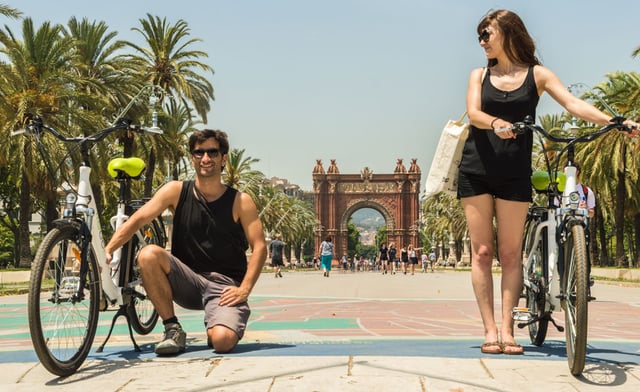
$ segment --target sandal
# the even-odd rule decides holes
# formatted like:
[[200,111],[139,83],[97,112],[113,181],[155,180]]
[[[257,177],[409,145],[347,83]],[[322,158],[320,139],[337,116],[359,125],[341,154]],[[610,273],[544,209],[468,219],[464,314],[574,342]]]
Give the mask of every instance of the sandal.
[[494,341],[492,342],[486,342],[481,345],[481,352],[485,354],[500,354],[504,351],[501,345],[498,341]]
[[513,342],[503,342],[501,345],[502,353],[509,355],[520,355],[524,354],[524,349],[520,344]]

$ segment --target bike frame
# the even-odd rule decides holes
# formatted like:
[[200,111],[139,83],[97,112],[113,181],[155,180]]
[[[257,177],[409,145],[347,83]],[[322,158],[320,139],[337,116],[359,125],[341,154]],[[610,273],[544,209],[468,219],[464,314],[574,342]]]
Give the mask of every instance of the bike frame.
[[[84,215],[84,219],[92,234],[91,241],[100,270],[100,282],[102,290],[111,302],[121,306],[124,303],[123,298],[123,287],[118,286],[117,281],[117,276],[112,278],[111,270],[113,266],[117,266],[121,260],[122,247],[114,253],[111,265],[106,264],[106,254],[104,250],[104,239],[99,218],[96,214],[97,210],[95,199],[90,182],[91,168],[84,164],[79,167],[78,197],[75,203],[75,212]],[[129,218],[125,213],[125,203],[119,200],[116,215],[111,218],[111,224],[115,230]]]
[[[561,303],[562,296],[561,289],[560,274],[558,270],[560,257],[563,257],[560,251],[561,248],[558,243],[558,229],[563,227],[565,222],[578,216],[586,227],[586,218],[588,215],[588,210],[581,208],[577,208],[577,202],[571,202],[571,196],[577,192],[577,183],[576,178],[577,172],[576,168],[571,162],[563,169],[566,177],[566,182],[561,199],[561,207],[554,206],[554,200],[548,200],[547,214],[547,218],[536,226],[536,230],[533,244],[530,249],[536,249],[542,238],[542,231],[546,229],[547,248],[546,259],[548,267],[547,274],[545,278],[549,288],[545,294],[546,298],[545,305],[545,311],[554,311]],[[525,263],[523,271],[529,271],[533,263],[533,255],[529,254]],[[529,279],[528,275],[524,272],[523,277],[523,285],[531,289],[533,284]]]

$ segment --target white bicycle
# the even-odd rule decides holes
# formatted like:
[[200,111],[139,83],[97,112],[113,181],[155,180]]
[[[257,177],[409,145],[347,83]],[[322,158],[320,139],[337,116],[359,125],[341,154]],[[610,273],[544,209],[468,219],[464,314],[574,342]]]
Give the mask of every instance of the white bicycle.
[[[136,256],[141,247],[151,243],[164,246],[166,241],[164,227],[159,217],[138,231],[129,242],[116,252],[110,265],[106,264],[103,238],[98,211],[90,182],[91,172],[89,153],[90,147],[114,132],[133,132],[149,134],[157,134],[163,131],[154,128],[148,129],[132,125],[129,120],[120,120],[113,126],[99,131],[94,135],[86,137],[66,137],[53,128],[43,123],[42,119],[34,118],[26,129],[15,133],[24,133],[35,141],[39,151],[47,164],[45,147],[40,138],[48,131],[60,141],[73,144],[79,149],[82,162],[78,169],[78,186],[67,193],[63,217],[54,221],[53,228],[45,236],[37,251],[33,262],[28,299],[28,315],[31,338],[37,355],[44,367],[52,373],[62,377],[73,374],[82,364],[89,353],[96,333],[99,312],[107,309],[109,305],[120,306],[113,318],[109,332],[104,342],[96,351],[101,352],[110,337],[117,318],[122,315],[127,319],[130,337],[136,351],[140,350],[134,339],[132,329],[141,334],[149,334],[159,318],[142,285]],[[119,198],[116,215],[110,220],[114,230],[128,219],[131,214],[145,202],[129,199],[131,181],[140,177],[146,165],[140,158],[116,158],[109,162],[108,170],[111,176],[119,182]],[[72,182],[60,183],[67,186]]]
[[[554,142],[564,144],[554,163],[549,162],[546,147],[542,139],[540,141],[546,161],[547,170],[534,172],[532,176],[532,183],[536,191],[547,195],[546,206],[534,205],[530,207],[526,221],[523,243],[523,294],[526,306],[513,308],[513,318],[520,328],[528,326],[531,343],[540,346],[545,341],[549,321],[566,336],[566,350],[569,368],[574,377],[580,375],[584,369],[586,353],[588,321],[588,302],[594,299],[590,294],[590,287],[587,226],[588,212],[587,208],[579,208],[580,197],[576,187],[576,168],[574,164],[575,144],[593,140],[612,130],[632,131],[623,124],[624,118],[616,117],[611,123],[595,132],[577,137],[565,138],[555,137],[528,118],[524,122],[513,124],[512,131],[518,135],[528,131],[535,132]],[[560,308],[564,311],[565,328],[558,326],[552,317],[552,313]],[[563,172],[558,172],[558,165],[566,152],[566,163]]]

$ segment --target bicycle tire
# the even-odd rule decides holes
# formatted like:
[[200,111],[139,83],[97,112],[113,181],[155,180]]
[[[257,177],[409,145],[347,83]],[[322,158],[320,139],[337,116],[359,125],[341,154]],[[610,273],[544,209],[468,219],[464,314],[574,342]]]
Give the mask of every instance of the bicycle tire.
[[53,229],[47,233],[38,249],[34,259],[28,297],[28,316],[31,339],[36,353],[43,366],[53,374],[64,377],[73,374],[83,363],[89,353],[95,337],[99,317],[100,285],[98,268],[93,248],[89,249],[86,260],[82,260],[88,268],[82,298],[75,296],[80,286],[81,275],[74,270],[73,259],[80,260],[81,244],[79,229],[70,225]]
[[142,283],[140,271],[137,260],[137,256],[141,248],[150,244],[154,244],[164,248],[166,242],[162,223],[158,217],[151,222],[140,229],[142,240],[137,236],[132,237],[131,243],[132,247],[130,269],[127,287],[131,289],[132,295],[126,309],[128,315],[133,329],[139,334],[144,335],[149,334],[155,326],[158,320],[158,314],[153,305],[147,296]]
[[564,268],[562,290],[565,295],[564,299],[566,350],[569,367],[572,375],[578,376],[582,373],[585,364],[588,324],[588,280],[587,251],[584,227],[578,223],[570,227],[564,249]]
[[540,220],[532,217],[527,223],[525,227],[525,255],[528,257],[531,253],[534,262],[522,273],[526,273],[529,281],[537,287],[537,291],[525,286],[525,297],[526,305],[533,317],[539,318],[534,322],[528,324],[529,335],[531,343],[537,346],[541,346],[545,341],[548,328],[549,319],[545,316],[545,303],[546,283],[547,263],[545,260],[547,253],[547,240],[545,230],[543,229],[541,240],[534,249],[535,233]]

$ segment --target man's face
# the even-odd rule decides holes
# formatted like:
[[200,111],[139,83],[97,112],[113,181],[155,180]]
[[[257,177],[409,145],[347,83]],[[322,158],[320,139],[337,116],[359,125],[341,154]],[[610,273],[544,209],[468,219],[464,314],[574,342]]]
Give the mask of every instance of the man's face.
[[226,160],[227,156],[222,154],[219,149],[219,143],[213,138],[209,138],[202,143],[196,144],[192,152],[192,163],[197,175],[205,177],[221,176],[222,169],[226,164]]

